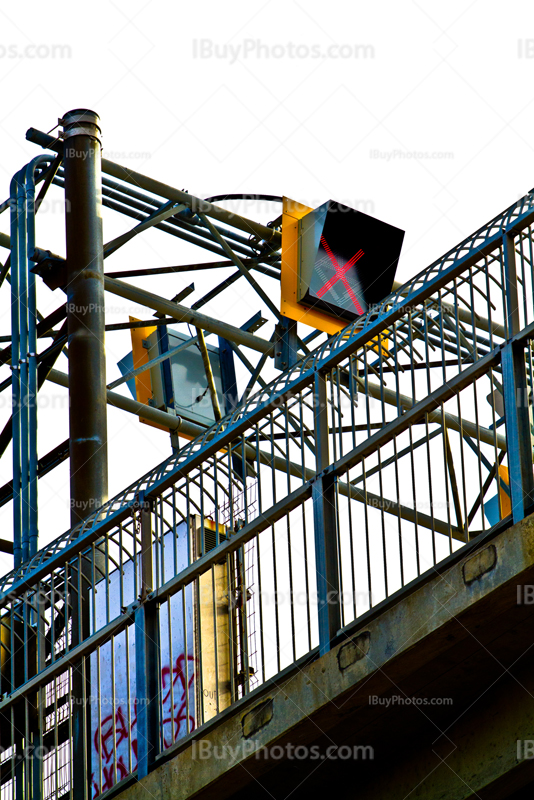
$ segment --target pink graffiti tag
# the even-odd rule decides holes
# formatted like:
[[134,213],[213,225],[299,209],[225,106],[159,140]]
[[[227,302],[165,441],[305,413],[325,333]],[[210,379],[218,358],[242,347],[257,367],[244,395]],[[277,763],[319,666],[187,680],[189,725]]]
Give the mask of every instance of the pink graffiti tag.
[[[134,718],[128,727],[128,717],[122,706],[118,706],[115,715],[110,714],[104,718],[94,736],[94,748],[96,755],[102,758],[102,789],[92,773],[91,778],[94,798],[115,784],[115,764],[118,782],[130,773],[124,762],[124,755],[117,756],[119,745],[124,741],[130,742],[132,753],[132,772],[137,768],[137,710],[138,698],[134,702]],[[185,654],[180,654],[172,665],[172,692],[171,688],[171,666],[167,665],[161,669],[161,687],[166,693],[162,700],[162,717],[163,747],[166,748],[186,733],[195,729],[194,708],[187,708],[188,702],[186,695],[194,684],[194,658],[190,654],[187,658],[187,677]],[[171,734],[167,737],[167,726],[171,727]]]
[[[162,706],[164,710],[164,717],[162,721],[163,733],[163,747],[167,748],[182,735],[188,733],[187,724],[189,720],[189,731],[195,730],[195,719],[189,707],[189,715],[188,710],[186,684],[186,665],[185,654],[180,654],[173,665],[172,693],[170,686],[162,701]],[[162,686],[165,691],[167,681],[170,677],[170,667],[168,666],[162,669]],[[194,682],[194,670],[188,666],[189,677],[187,689],[190,689]],[[171,737],[167,738],[166,727],[171,724]],[[188,662],[194,663],[194,656],[188,656]],[[186,723],[183,731],[181,731],[183,721]],[[181,695],[177,696],[181,686]],[[173,708],[171,704],[174,699]],[[172,733],[174,731],[174,739]]]

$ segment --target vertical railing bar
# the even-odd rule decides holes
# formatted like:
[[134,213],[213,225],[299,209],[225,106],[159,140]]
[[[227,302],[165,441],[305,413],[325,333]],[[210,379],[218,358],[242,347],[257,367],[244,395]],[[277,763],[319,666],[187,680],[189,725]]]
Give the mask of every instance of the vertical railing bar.
[[[99,793],[102,794],[103,759],[102,756],[102,711],[101,702],[98,702],[98,713],[97,711],[98,721],[97,729],[98,735],[98,743],[99,769],[98,773]],[[99,700],[102,697],[101,692],[101,671],[100,658],[101,648],[99,644],[96,648],[97,679],[98,695]]]
[[[485,530],[485,521],[483,507],[483,490],[482,467],[481,454],[482,444],[480,440],[479,412],[478,408],[477,381],[474,381],[472,385],[473,387],[474,404],[476,433],[476,439],[478,451],[477,457],[479,484],[479,488],[481,497],[482,519],[482,530]],[[466,514],[465,520],[466,534],[468,534],[468,530],[470,525],[469,516]]]
[[340,370],[338,366],[335,370],[335,377],[337,393],[337,413],[339,433],[339,454],[341,458],[344,454],[343,445],[343,417],[341,405],[342,403],[342,392],[340,384]]
[[[193,588],[189,583],[180,590],[182,601],[182,625],[184,645],[185,697],[186,715],[186,732],[188,735],[191,731],[190,724],[190,708],[189,685],[190,681],[189,676],[189,659],[188,636],[187,620],[186,597],[186,593],[188,589],[193,597]],[[194,668],[193,673],[193,681],[195,680],[196,674]]]
[[176,532],[178,524],[177,519],[177,493],[176,484],[173,484],[172,489],[172,523],[173,527],[172,532],[173,554],[173,574],[175,577],[178,573],[178,539]]
[[117,783],[117,759],[118,761],[117,746],[116,719],[117,713],[117,699],[115,695],[115,685],[115,638],[113,634],[109,643],[110,647],[111,677],[111,703],[112,717],[113,751],[113,766],[114,784]]
[[121,614],[125,605],[124,598],[124,573],[123,550],[123,525],[121,520],[118,527],[119,558],[119,609]]
[[128,700],[127,709],[129,743],[128,752],[128,773],[131,773],[133,768],[132,759],[132,751],[131,742],[132,730],[131,707],[131,676],[130,653],[130,627],[128,624],[125,629],[125,655],[126,677],[126,688]]
[[[105,572],[104,576],[105,584],[106,612],[106,623],[109,623],[110,619],[110,592],[109,585],[110,587],[109,576],[109,538],[107,533],[104,540],[105,554]],[[96,585],[96,544],[94,543],[92,547],[92,575],[93,597],[95,593],[94,588]]]
[[163,497],[160,495],[156,500],[154,504],[154,512],[155,522],[154,526],[155,534],[154,548],[156,552],[156,563],[155,567],[156,583],[158,587],[165,583],[165,560],[164,531],[164,510]]
[[293,564],[292,557],[291,534],[291,517],[289,513],[286,518],[287,522],[286,536],[288,555],[288,569],[290,593],[290,609],[291,631],[292,639],[293,661],[296,661],[296,651],[295,628],[294,602],[293,581]]
[[241,575],[240,579],[241,595],[241,620],[242,618],[241,633],[242,667],[244,676],[243,687],[243,694],[250,694],[249,650],[248,631],[247,608],[247,603],[248,591],[245,567],[246,563],[245,544],[239,550],[241,557],[239,561],[239,566]]
[[215,683],[216,707],[216,714],[220,713],[220,691],[219,668],[218,637],[218,628],[216,583],[215,574],[215,565],[212,565],[210,570],[211,574],[212,596],[212,612],[213,616],[214,644]]
[[463,429],[463,419],[461,409],[461,391],[456,394],[457,399],[458,417],[460,428],[459,434],[461,471],[462,479],[463,511],[463,520],[466,520],[463,524],[467,541],[469,541],[469,534],[467,524],[467,517],[468,513],[467,502],[467,478],[465,462],[465,443]]
[[286,457],[287,488],[288,495],[291,491],[290,457],[289,422],[289,417],[288,402],[284,402],[285,429]]
[[280,639],[279,616],[279,604],[278,581],[278,576],[276,552],[276,539],[275,524],[271,525],[273,569],[275,606],[275,624],[276,640],[277,662],[277,671],[279,672],[281,668],[280,656],[281,654]]
[[262,674],[261,683],[265,683],[265,668],[264,645],[264,630],[263,607],[263,594],[261,572],[262,574],[260,547],[260,536],[256,535],[255,539],[257,556],[258,596],[259,633],[260,648],[261,668]]
[[523,242],[524,240],[522,232],[518,234],[519,241],[520,259],[521,266],[522,286],[523,311],[524,317],[523,322],[521,326],[522,327],[526,326],[528,321],[527,294],[527,286],[525,270],[525,260]]
[[[356,423],[355,418],[355,406],[358,401],[357,386],[354,375],[354,363],[356,360],[356,375],[358,371],[356,354],[351,354],[349,357],[349,373],[350,389],[351,411],[352,443],[352,447],[355,448],[357,439],[355,428]],[[356,387],[356,398],[354,397],[355,391]]]
[[449,529],[449,554],[453,551],[451,514],[450,503],[449,480],[448,455],[447,444],[447,438],[444,405],[442,401],[440,404],[441,414],[441,422],[444,466],[444,480],[446,499],[447,517]]
[[486,316],[488,320],[488,328],[489,346],[490,350],[494,349],[494,339],[492,318],[491,289],[492,288],[490,283],[489,268],[487,256],[484,256],[484,272],[486,283]]
[[417,570],[417,576],[421,574],[420,554],[419,531],[418,521],[417,498],[414,455],[413,442],[413,428],[410,426],[408,430],[409,440],[412,485],[412,493],[414,512],[414,525],[415,547]]
[[[352,592],[353,618],[357,619],[357,595],[356,588],[355,565],[354,529],[353,525],[351,496],[349,491],[346,496],[348,513],[348,531],[350,554],[350,568]],[[347,473],[347,483],[350,487],[350,473]],[[342,592],[342,599],[344,596]]]
[[[389,588],[387,570],[387,559],[386,536],[386,528],[384,506],[383,501],[380,505],[381,526],[382,546],[383,567],[384,575],[384,580],[385,596],[389,597]],[[378,446],[376,453],[377,453],[379,486],[379,493],[381,498],[384,498],[382,467],[382,456],[381,452],[382,448]]]

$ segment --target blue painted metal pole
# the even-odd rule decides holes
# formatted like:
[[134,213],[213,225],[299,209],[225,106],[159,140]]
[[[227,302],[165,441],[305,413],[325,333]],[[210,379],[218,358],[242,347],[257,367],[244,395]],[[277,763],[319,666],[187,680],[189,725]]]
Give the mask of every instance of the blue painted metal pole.
[[36,396],[37,392],[35,275],[29,272],[30,262],[28,257],[34,248],[33,219],[28,225],[28,217],[33,218],[33,161],[25,170],[21,170],[13,179],[11,187],[11,233],[12,255],[11,267],[12,327],[12,412],[14,496],[14,557],[15,567],[25,562],[37,550],[37,435]]
[[12,393],[13,474],[14,522],[14,566],[18,567],[36,553],[38,548],[37,405],[38,381],[37,356],[37,340],[36,275],[30,270],[34,265],[30,259],[35,251],[35,170],[41,163],[48,163],[47,157],[39,156],[33,160],[12,179],[10,195],[11,213],[11,288],[12,306],[11,317],[12,339]]
[[518,333],[520,328],[519,307],[515,256],[514,233],[504,233],[502,246],[503,252],[504,280],[505,288],[506,310],[505,328],[509,339]]
[[314,416],[317,476],[312,484],[312,497],[314,521],[316,570],[318,601],[319,644],[321,656],[331,649],[341,624],[339,582],[338,535],[336,501],[336,478],[328,472],[329,458],[327,389],[325,376],[318,371],[315,374],[314,407]]
[[516,343],[508,343],[502,350],[502,372],[504,396],[509,480],[512,516],[514,524],[525,518],[527,508],[534,500],[533,462],[532,457],[532,440],[530,426],[529,404],[524,347]]
[[37,336],[36,329],[37,319],[36,296],[36,275],[31,270],[33,263],[28,258],[33,255],[35,248],[35,202],[34,161],[26,169],[26,223],[27,247],[25,260],[21,267],[27,276],[28,286],[27,320],[28,336],[27,366],[28,372],[27,411],[29,441],[28,472],[28,515],[29,519],[28,542],[28,557],[30,558],[38,551],[38,487],[37,466],[38,462],[37,441],[37,405],[38,383],[37,360]]
[[[525,518],[526,508],[534,499],[533,488],[532,438],[530,427],[528,394],[524,344],[509,342],[502,350],[502,371],[503,383],[511,506],[513,522],[515,523]],[[506,232],[503,236],[503,260],[505,283],[506,313],[506,329],[508,340],[519,333],[520,325],[514,234]]]
[[21,325],[19,279],[19,247],[20,243],[19,222],[23,211],[19,196],[20,178],[18,174],[13,177],[10,191],[11,213],[11,307],[12,361],[12,396],[13,468],[13,504],[14,544],[14,564],[15,568],[19,567],[23,560],[22,551],[22,534],[23,529],[21,497],[22,480],[20,429],[21,421],[20,340],[20,329]]
[[28,390],[28,276],[25,267],[27,256],[27,235],[26,194],[23,173],[19,173],[18,198],[18,257],[15,267],[18,272],[18,296],[17,301],[19,305],[19,366],[18,373],[20,384],[17,433],[20,443],[20,460],[21,482],[20,498],[22,538],[22,562],[27,561],[29,554],[29,494],[28,490],[29,466]]
[[153,587],[152,528],[150,504],[144,500],[144,493],[139,493],[139,512],[141,519],[141,544],[140,561],[141,583],[140,602],[135,611],[135,647],[137,710],[137,776],[139,780],[146,775],[152,766],[159,751],[160,731],[159,716],[159,685],[160,665],[158,616],[155,602],[150,600],[150,593]]

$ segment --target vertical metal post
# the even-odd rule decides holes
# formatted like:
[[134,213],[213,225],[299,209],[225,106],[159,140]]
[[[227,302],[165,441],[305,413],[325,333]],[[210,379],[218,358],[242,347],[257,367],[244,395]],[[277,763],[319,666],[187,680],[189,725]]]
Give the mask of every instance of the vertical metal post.
[[[508,342],[502,352],[502,369],[510,489],[512,516],[514,524],[524,518],[527,506],[534,500],[532,448],[529,413],[529,403],[525,362],[525,349],[522,343]],[[514,236],[505,232],[503,236],[503,251],[504,265],[507,339],[510,339],[519,332],[520,322]]]
[[140,601],[135,613],[135,643],[137,707],[137,774],[138,780],[147,775],[159,751],[160,730],[159,717],[159,630],[157,608],[155,603],[149,599],[153,586],[153,573],[151,507],[144,499],[144,494],[140,493],[139,502],[141,521],[141,547],[140,558],[141,588]]
[[79,109],[67,113],[63,119],[67,265],[67,307],[69,362],[71,515],[71,524],[75,525],[106,500],[108,489],[107,460],[107,432],[104,336],[105,330],[103,262],[100,128],[98,115],[89,110]]
[[22,412],[21,367],[25,366],[21,361],[21,333],[23,338],[25,334],[24,315],[20,305],[24,300],[22,288],[19,284],[19,262],[26,245],[26,231],[21,232],[22,222],[25,221],[24,199],[20,197],[21,187],[21,178],[19,173],[12,180],[10,197],[11,203],[11,313],[12,337],[12,421],[13,443],[13,512],[14,534],[14,565],[17,569],[23,561],[23,552],[22,541],[24,526],[24,512],[22,495],[23,473],[23,455],[21,449],[21,432],[23,427]]
[[503,240],[504,277],[505,283],[506,323],[507,338],[510,338],[519,332],[520,325],[516,267],[515,258],[515,250],[514,237],[513,233],[503,233]]
[[[63,158],[65,182],[67,297],[67,319],[69,358],[69,426],[71,521],[73,527],[106,501],[108,489],[107,460],[107,432],[104,334],[105,330],[101,174],[101,151],[99,117],[93,112],[82,108],[66,113],[62,120],[64,141]],[[88,767],[90,756],[89,745],[91,733],[87,702],[91,692],[90,660],[83,658],[72,670],[73,718],[73,758],[79,769],[73,771],[73,799],[81,800],[89,795]],[[90,624],[89,603],[94,570],[102,570],[104,557],[97,544],[90,556],[86,554],[73,569],[73,580],[70,591],[72,614],[72,644],[76,645],[89,635]]]
[[27,405],[28,435],[28,474],[29,522],[27,541],[28,557],[31,558],[38,550],[38,492],[37,459],[38,448],[37,441],[37,402],[38,382],[36,325],[37,321],[36,292],[36,275],[31,271],[30,262],[28,256],[34,253],[35,245],[35,187],[33,169],[30,165],[26,171],[26,183],[27,247],[26,260],[22,267],[27,272],[28,294],[27,324],[28,330],[28,351],[27,355],[28,369],[28,389],[25,401]]
[[318,371],[315,374],[314,407],[314,419],[317,475],[312,484],[312,500],[313,504],[318,605],[319,642],[321,655],[327,653],[331,648],[336,635],[341,625],[339,586],[338,545],[336,503],[336,478],[328,472],[329,459],[327,389],[325,376]]
[[525,517],[527,508],[534,500],[533,464],[532,459],[532,444],[529,413],[529,402],[525,364],[525,353],[523,344],[510,342],[502,350],[502,370],[505,410],[506,433],[510,491],[512,516],[514,524]]
[[35,170],[44,157],[37,157],[13,177],[10,189],[11,221],[12,353],[12,370],[13,410],[11,419],[13,440],[13,498],[14,520],[14,566],[18,567],[34,555],[38,548],[38,490],[37,467],[37,406],[38,378],[36,323],[37,319],[36,298],[36,276],[31,270],[33,263],[29,260],[35,249]]

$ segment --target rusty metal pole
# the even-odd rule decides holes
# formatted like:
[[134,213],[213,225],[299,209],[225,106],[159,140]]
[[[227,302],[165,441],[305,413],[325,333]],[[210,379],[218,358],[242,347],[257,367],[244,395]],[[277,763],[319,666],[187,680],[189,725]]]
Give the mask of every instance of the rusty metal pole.
[[67,267],[67,317],[68,323],[71,522],[74,526],[108,499],[106,394],[104,337],[105,331],[101,179],[101,150],[99,118],[95,112],[83,109],[69,111],[63,118]]

